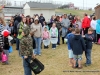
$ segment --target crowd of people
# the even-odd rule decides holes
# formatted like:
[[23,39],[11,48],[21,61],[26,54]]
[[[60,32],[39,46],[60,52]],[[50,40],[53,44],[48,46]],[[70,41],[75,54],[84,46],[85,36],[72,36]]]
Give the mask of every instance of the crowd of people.
[[[4,49],[4,51],[7,55],[7,58],[9,58],[9,48],[10,44],[8,43],[9,41],[8,35],[9,37],[9,35],[14,38],[10,42],[12,46],[15,42],[16,44],[16,50],[20,51],[19,52],[19,55],[23,57],[24,70],[25,74],[26,75],[32,75],[31,72],[30,68],[29,68],[25,59],[28,59],[29,62],[32,55],[34,58],[36,54],[37,55],[41,56],[42,52],[41,50],[42,48],[42,44],[44,44],[44,49],[48,49],[51,42],[52,46],[52,49],[55,50],[57,46],[61,45],[61,40],[62,40],[62,44],[66,43],[68,46],[68,52],[70,61],[70,65],[74,68],[76,68],[78,67],[80,70],[82,67],[81,63],[83,51],[85,51],[86,61],[85,65],[88,66],[90,66],[92,62],[91,61],[91,57],[92,45],[93,43],[100,44],[100,22],[99,18],[98,21],[95,16],[90,17],[86,14],[84,14],[84,18],[81,20],[79,16],[74,16],[71,14],[69,15],[65,14],[61,16],[57,16],[53,15],[50,20],[50,22],[46,22],[45,17],[44,19],[43,14],[40,14],[40,16],[37,14],[36,13],[33,17],[21,15],[17,15],[10,18],[12,19],[10,20],[8,25],[6,25],[4,20],[1,16],[0,19],[0,48]],[[1,34],[3,30],[7,30],[10,32],[6,36]],[[7,64],[9,63],[7,59],[6,65]],[[0,52],[1,55],[2,51],[2,49]],[[65,41],[66,39],[69,41]],[[59,38],[63,38],[61,39]],[[7,39],[4,39],[5,38]]]

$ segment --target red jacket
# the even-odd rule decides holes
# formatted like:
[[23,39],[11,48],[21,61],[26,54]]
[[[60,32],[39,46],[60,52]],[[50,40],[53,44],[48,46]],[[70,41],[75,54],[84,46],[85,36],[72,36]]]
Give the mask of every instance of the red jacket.
[[90,25],[91,20],[86,16],[86,18],[85,16],[82,22],[82,28],[86,28],[91,26]]

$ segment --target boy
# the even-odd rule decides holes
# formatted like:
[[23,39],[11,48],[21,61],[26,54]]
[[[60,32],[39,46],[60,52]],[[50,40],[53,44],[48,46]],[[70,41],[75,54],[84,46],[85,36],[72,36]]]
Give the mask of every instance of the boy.
[[30,28],[27,26],[23,28],[22,35],[24,37],[21,38],[20,45],[20,53],[23,58],[23,62],[24,70],[25,75],[32,75],[32,73],[28,63],[26,62],[26,58],[28,62],[29,61],[30,62],[33,55],[34,57],[33,52],[33,45],[31,36],[29,35],[30,31]]
[[69,59],[70,60],[69,63],[71,67],[73,64],[73,52],[71,47],[70,46],[70,40],[74,37],[75,31],[75,29],[73,28],[71,28],[71,33],[68,34],[66,38],[68,39],[68,47]]
[[89,27],[88,32],[85,36],[86,48],[85,54],[86,58],[86,61],[85,66],[90,66],[91,64],[91,53],[92,47],[92,43],[94,39],[93,29],[91,27],[90,29]]
[[80,29],[76,28],[75,30],[75,34],[71,41],[71,47],[73,51],[74,56],[74,60],[72,68],[76,68],[76,62],[78,59],[78,69],[81,69],[82,67],[81,62],[82,58],[83,50],[86,50],[84,41],[81,35],[80,34]]

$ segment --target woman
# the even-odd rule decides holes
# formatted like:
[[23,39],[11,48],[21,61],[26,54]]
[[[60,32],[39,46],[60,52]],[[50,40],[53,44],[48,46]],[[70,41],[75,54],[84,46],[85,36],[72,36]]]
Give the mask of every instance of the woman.
[[[1,34],[2,32],[5,28],[5,23],[2,17],[0,17],[0,48],[3,48],[4,41],[3,40],[3,35]],[[1,55],[1,49],[0,51],[0,57]],[[1,60],[0,59],[0,61],[1,61]]]
[[0,17],[0,47],[3,47],[3,37],[1,33],[5,28],[5,26],[6,26],[4,21],[2,17]]
[[34,37],[36,44],[36,48],[34,52],[35,55],[41,55],[41,44],[42,32],[42,26],[39,22],[39,19],[37,18],[35,18],[34,22],[31,26],[31,35],[35,35],[32,37]]
[[100,37],[100,19],[97,20],[96,29],[97,39],[97,43],[99,41]]
[[90,25],[91,27],[94,31],[94,38],[95,36],[94,40],[95,44],[96,42],[96,27],[97,21],[95,15],[92,20]]
[[[23,36],[21,34],[23,30],[24,27],[28,26],[26,23],[26,17],[23,17],[22,21],[18,24],[17,29],[18,27],[17,31],[18,30],[17,43],[18,44],[17,47],[19,48],[20,40],[21,40]],[[17,49],[19,50],[21,49]]]

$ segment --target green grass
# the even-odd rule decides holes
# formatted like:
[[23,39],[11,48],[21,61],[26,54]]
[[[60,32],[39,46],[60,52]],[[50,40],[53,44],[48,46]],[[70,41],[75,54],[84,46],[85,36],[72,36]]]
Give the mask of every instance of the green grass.
[[65,13],[70,14],[71,13],[75,15],[80,16],[82,18],[85,12],[86,13],[89,15],[93,13],[95,11],[83,10],[78,10],[66,9],[56,9],[56,13],[63,13],[64,14]]

